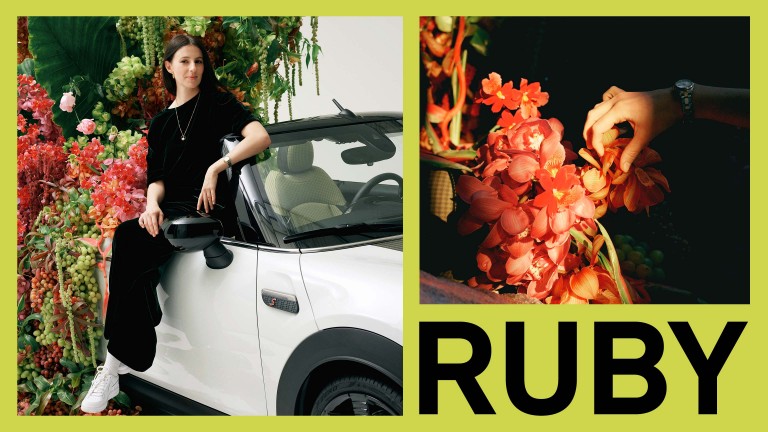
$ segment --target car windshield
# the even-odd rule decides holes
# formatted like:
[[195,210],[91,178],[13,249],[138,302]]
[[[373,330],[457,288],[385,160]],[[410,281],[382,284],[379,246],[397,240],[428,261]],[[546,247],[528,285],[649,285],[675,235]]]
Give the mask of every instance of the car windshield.
[[259,183],[260,197],[257,213],[266,216],[279,244],[286,247],[315,247],[330,246],[402,234],[402,123],[396,119],[276,133],[271,135],[270,158],[251,166],[253,177]]

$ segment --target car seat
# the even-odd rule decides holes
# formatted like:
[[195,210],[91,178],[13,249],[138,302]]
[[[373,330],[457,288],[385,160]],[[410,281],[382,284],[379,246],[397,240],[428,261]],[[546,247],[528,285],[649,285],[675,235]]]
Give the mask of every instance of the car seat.
[[338,186],[322,168],[313,166],[314,150],[312,141],[304,143],[280,147],[277,151],[277,162],[278,170],[270,171],[265,180],[265,187],[267,196],[274,211],[287,219],[288,224],[295,228],[343,214],[341,209],[346,206],[346,201]]

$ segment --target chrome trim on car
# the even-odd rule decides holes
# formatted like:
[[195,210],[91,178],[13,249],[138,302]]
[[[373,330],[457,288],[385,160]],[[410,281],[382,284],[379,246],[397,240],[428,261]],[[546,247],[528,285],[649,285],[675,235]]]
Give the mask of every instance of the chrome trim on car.
[[390,241],[384,242],[377,244],[376,245],[376,246],[384,248],[398,251],[402,252],[403,250],[403,239],[401,238],[399,239],[393,239]]
[[300,249],[301,253],[312,253],[351,248],[368,245],[375,245],[379,243],[388,242],[399,239],[402,240],[403,236],[401,233],[400,235],[384,237],[380,238],[351,243],[314,248],[306,248]]
[[300,249],[288,249],[277,247],[258,244],[253,244],[245,242],[238,240],[226,238],[222,238],[222,244],[254,250],[260,250],[272,252],[285,253],[301,253]]

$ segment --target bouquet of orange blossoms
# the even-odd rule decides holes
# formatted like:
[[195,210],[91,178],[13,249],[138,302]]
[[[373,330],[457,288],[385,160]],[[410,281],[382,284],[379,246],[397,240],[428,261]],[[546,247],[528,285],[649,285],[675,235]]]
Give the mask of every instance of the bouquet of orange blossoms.
[[468,280],[469,286],[494,290],[510,285],[523,293],[547,303],[633,303],[638,297],[622,275],[615,249],[607,232],[598,220],[609,209],[615,211],[622,206],[633,212],[639,212],[661,202],[665,196],[662,190],[670,191],[667,181],[660,171],[649,166],[662,160],[656,151],[646,147],[626,173],[616,163],[629,140],[614,133],[604,136],[605,150],[601,158],[589,147],[577,152],[588,163],[581,167],[571,163],[578,158],[567,141],[563,141],[564,126],[555,118],[541,119],[539,108],[548,102],[549,96],[538,84],[522,79],[517,89],[511,81],[503,84],[500,75],[492,72],[483,82],[478,101],[490,106],[493,113],[500,113],[497,125],[489,134],[487,142],[478,149],[478,162],[473,175],[462,175],[457,182],[457,195],[470,206],[457,223],[459,232],[466,235],[488,225],[489,233],[479,246],[476,258],[480,274]]

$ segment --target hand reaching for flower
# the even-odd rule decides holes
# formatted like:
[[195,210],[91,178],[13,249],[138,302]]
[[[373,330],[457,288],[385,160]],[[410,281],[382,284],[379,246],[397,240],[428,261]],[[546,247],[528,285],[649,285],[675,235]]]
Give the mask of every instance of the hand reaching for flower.
[[[626,173],[635,159],[653,138],[682,119],[683,115],[680,101],[675,98],[671,88],[667,88],[644,92],[627,92],[615,86],[603,93],[603,102],[599,103],[588,113],[583,132],[588,147],[594,148],[601,157],[604,151],[602,136],[615,125],[624,122],[629,122],[634,130],[634,136],[625,148],[620,161],[620,168]],[[715,121],[741,127],[749,127],[749,89],[713,87],[696,84],[693,96],[693,102],[695,118]]]
[[646,92],[627,92],[617,87],[613,86],[603,94],[603,101],[597,105],[588,113],[583,132],[588,147],[595,149],[601,157],[605,151],[602,140],[603,135],[619,123],[628,122],[634,130],[634,136],[623,151],[619,167],[625,172],[629,171],[630,165],[651,140],[682,118],[682,111],[679,103],[674,97],[671,89],[662,89]]

